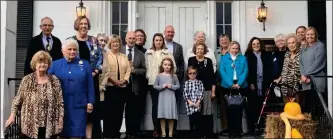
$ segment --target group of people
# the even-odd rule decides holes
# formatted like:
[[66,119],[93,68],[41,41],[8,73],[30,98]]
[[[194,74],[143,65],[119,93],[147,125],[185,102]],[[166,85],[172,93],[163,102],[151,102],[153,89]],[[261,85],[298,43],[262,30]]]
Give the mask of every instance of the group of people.
[[[147,37],[143,29],[127,32],[124,46],[121,38],[114,34],[110,36],[100,32],[96,38],[87,34],[91,27],[89,18],[82,16],[76,19],[74,23],[75,35],[66,39],[63,43],[56,37],[51,34],[54,26],[51,18],[46,17],[41,20],[41,34],[32,38],[28,48],[25,66],[25,74],[13,103],[11,113],[6,123],[6,127],[12,124],[18,111],[21,115],[21,130],[24,137],[29,138],[55,138],[59,136],[66,138],[119,138],[124,110],[126,122],[126,138],[138,138],[141,132],[140,127],[144,115],[147,92],[151,95],[152,105],[152,120],[154,127],[153,137],[173,138],[176,130],[179,108],[177,104],[179,100],[185,100],[186,109],[190,122],[190,128],[195,138],[213,138],[213,115],[215,111],[215,100],[220,100],[222,130],[228,130],[230,138],[241,137],[241,130],[243,107],[227,107],[223,95],[234,94],[240,94],[247,97],[249,107],[246,108],[249,131],[253,133],[256,119],[260,113],[260,108],[265,95],[265,91],[272,82],[279,83],[285,103],[290,97],[295,97],[306,110],[306,101],[311,100],[310,83],[314,80],[317,87],[321,92],[325,91],[326,83],[324,79],[309,77],[313,75],[326,75],[326,52],[324,44],[318,40],[318,34],[315,28],[301,26],[296,29],[296,33],[286,35],[280,34],[275,37],[277,50],[272,52],[266,50],[263,42],[260,38],[254,37],[250,40],[243,56],[240,45],[237,41],[230,41],[228,35],[221,35],[218,42],[221,47],[221,53],[215,56],[213,51],[206,42],[205,32],[199,31],[195,32],[193,47],[187,49],[184,57],[182,45],[173,41],[175,30],[171,25],[166,26],[163,34],[159,33],[154,34],[152,44],[146,44]],[[103,131],[102,133],[100,122],[103,118]]]

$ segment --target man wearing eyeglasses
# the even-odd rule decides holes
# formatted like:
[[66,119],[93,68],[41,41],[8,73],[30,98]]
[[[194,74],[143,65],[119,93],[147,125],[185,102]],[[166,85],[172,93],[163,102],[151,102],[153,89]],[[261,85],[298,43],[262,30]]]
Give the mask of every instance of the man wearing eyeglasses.
[[33,55],[37,52],[42,50],[48,52],[51,56],[53,61],[63,58],[63,55],[61,49],[61,43],[60,39],[56,37],[51,34],[54,27],[52,19],[48,17],[45,17],[41,19],[40,29],[43,31],[38,35],[36,36],[31,39],[28,45],[26,56],[24,72],[24,76],[29,74],[33,72],[33,71],[30,66],[30,62],[32,58]]

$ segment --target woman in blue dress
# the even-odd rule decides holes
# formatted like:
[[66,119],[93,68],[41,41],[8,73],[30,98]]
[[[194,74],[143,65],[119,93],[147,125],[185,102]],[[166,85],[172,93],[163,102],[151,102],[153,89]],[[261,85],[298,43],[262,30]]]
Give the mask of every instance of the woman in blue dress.
[[93,79],[91,66],[90,66],[88,61],[77,58],[77,54],[79,45],[76,40],[72,39],[67,39],[64,43],[62,47],[64,58],[53,62],[53,63],[49,71],[50,74],[53,74],[58,77],[61,83],[63,91],[64,105],[64,111],[65,109],[63,132],[62,130],[61,136],[68,138],[80,138],[85,137],[87,116],[87,113],[91,113],[93,109],[93,105],[95,100]]

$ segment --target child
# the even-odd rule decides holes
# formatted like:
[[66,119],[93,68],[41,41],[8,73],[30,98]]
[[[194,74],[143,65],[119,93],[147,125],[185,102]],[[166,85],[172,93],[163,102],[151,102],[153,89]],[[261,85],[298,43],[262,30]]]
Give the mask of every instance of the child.
[[162,138],[166,137],[165,127],[166,123],[166,120],[168,120],[169,130],[169,138],[173,138],[173,130],[174,120],[177,120],[178,118],[177,106],[175,94],[175,90],[179,89],[180,85],[177,77],[174,73],[174,68],[173,61],[168,57],[162,60],[160,68],[160,73],[156,78],[154,86],[155,89],[159,91],[158,104],[158,113],[157,118],[160,119],[161,128],[162,134]]
[[198,131],[200,126],[199,125],[201,115],[200,110],[200,104],[203,98],[203,93],[204,89],[203,84],[201,81],[196,79],[197,71],[197,69],[191,66],[189,66],[187,70],[189,80],[186,81],[184,85],[184,98],[186,102],[185,104],[186,106],[187,114],[189,117],[190,125],[190,129],[193,137],[194,136],[199,136],[197,135],[201,132],[199,131]]

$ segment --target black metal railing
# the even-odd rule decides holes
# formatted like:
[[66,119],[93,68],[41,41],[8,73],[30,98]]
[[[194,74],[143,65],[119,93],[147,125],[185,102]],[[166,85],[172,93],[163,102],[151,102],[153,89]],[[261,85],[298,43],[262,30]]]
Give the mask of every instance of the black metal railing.
[[[333,138],[333,119],[328,109],[327,103],[328,105],[327,95],[333,93],[321,93],[317,88],[316,84],[314,80],[310,80],[312,81],[312,87],[313,92],[315,92],[312,97],[314,97],[315,98],[311,98],[311,113],[312,119],[318,123],[316,135],[316,138],[325,139],[329,139]],[[332,78],[332,76],[320,76],[321,78]],[[315,78],[312,76],[311,75],[311,79]],[[320,77],[318,76],[314,76],[316,77]],[[330,86],[332,85],[327,85]]]
[[[21,133],[21,124],[20,119],[21,121],[20,109],[18,109],[18,111],[15,117],[15,119],[14,124],[11,125],[5,128],[5,133],[4,131],[5,139],[17,139],[21,138],[22,134]],[[21,78],[8,78],[7,81],[8,87],[10,86],[10,82],[13,81],[19,81],[23,79]],[[15,91],[15,95],[16,97],[16,93]]]

